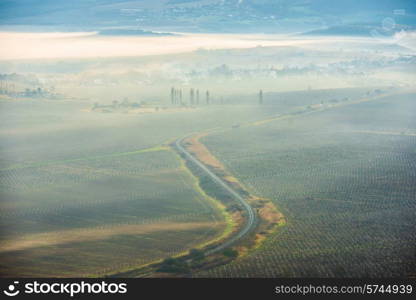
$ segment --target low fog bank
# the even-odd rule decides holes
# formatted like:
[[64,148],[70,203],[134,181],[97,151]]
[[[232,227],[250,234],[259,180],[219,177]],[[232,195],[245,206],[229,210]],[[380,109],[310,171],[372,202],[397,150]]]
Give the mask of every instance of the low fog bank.
[[[213,100],[222,101],[231,96],[254,95],[261,89],[267,92],[375,86],[409,87],[415,84],[416,53],[413,49],[415,37],[413,33],[403,33],[392,39],[367,38],[319,37],[296,38],[268,35],[192,35],[157,37],[104,37],[91,33],[30,33],[1,33],[0,38],[5,46],[0,52],[1,87],[3,95],[13,98],[81,99],[94,103],[110,103],[127,99],[134,102],[142,101],[169,105],[171,87],[181,91],[188,102],[191,89],[198,90],[202,98],[208,90]],[[10,59],[10,55],[24,55],[25,59]],[[68,54],[76,54],[78,58],[67,58]],[[41,54],[43,59],[28,59]]]

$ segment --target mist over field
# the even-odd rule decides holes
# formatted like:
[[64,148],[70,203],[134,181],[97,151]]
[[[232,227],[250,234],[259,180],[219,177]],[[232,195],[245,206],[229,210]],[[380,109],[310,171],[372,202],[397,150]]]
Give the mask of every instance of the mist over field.
[[329,277],[407,277],[415,275],[416,137],[416,8],[413,1],[326,1],[217,0],[95,1],[39,1],[4,0],[0,8],[0,277]]

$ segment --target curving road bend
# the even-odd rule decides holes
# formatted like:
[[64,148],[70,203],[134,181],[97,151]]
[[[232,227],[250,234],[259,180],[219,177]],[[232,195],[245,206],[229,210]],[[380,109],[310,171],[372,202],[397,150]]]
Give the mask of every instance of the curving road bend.
[[211,254],[222,250],[230,246],[240,239],[244,237],[256,224],[256,215],[253,210],[253,209],[242,196],[241,196],[226,183],[209,169],[195,157],[185,149],[182,145],[183,140],[189,136],[185,136],[175,141],[174,146],[175,144],[176,149],[206,173],[210,177],[222,188],[232,196],[235,200],[241,204],[245,210],[247,214],[247,219],[244,225],[238,233],[234,234],[231,238],[227,240],[223,243],[214,248],[207,250],[205,254]]

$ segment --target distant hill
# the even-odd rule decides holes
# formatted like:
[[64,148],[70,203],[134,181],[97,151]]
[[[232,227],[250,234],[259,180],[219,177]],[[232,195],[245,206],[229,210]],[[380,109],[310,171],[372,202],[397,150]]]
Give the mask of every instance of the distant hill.
[[105,30],[101,30],[97,33],[100,35],[113,36],[171,36],[176,35],[172,33],[158,32],[148,31],[137,29],[107,29]]
[[[365,29],[341,27],[346,25],[365,24],[369,26],[379,26],[385,18],[393,18],[397,24],[414,28],[416,24],[416,1],[411,0],[295,0],[129,0],[25,0],[0,0],[0,26],[42,26],[58,30],[102,30],[127,27],[140,28],[144,31],[168,31],[209,32],[263,32],[268,33],[291,32],[306,32],[321,28],[325,26],[335,31],[361,35],[365,34]],[[124,31],[125,35],[133,32]]]
[[378,35],[387,37],[392,36],[397,32],[401,30],[409,29],[409,25],[404,28],[404,26],[396,25],[390,29],[386,29],[381,26],[349,25],[345,25],[343,26],[336,26],[320,29],[313,30],[302,33],[299,35],[324,36],[362,36],[362,37]]

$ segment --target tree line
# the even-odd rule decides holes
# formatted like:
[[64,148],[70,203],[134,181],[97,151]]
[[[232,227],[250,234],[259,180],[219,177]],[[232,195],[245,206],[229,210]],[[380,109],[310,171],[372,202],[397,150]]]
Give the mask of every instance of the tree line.
[[[186,105],[187,103],[184,99],[182,89],[178,88],[172,87],[170,93],[171,104],[174,105]],[[200,93],[199,89],[190,88],[189,93],[189,104],[192,105],[197,105],[202,104],[202,99],[200,99]],[[211,103],[210,92],[211,91],[207,90],[205,92],[205,104],[208,105]],[[260,105],[263,104],[263,92],[264,91],[260,90],[258,96],[258,102]],[[223,105],[224,99],[222,96],[220,100]]]

